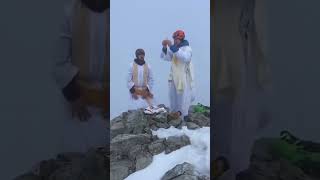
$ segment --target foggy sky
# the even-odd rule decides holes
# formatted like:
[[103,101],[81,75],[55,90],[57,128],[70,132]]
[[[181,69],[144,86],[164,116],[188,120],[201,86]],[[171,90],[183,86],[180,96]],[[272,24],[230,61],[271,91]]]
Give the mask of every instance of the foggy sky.
[[183,29],[193,51],[193,56],[192,61],[194,65],[196,89],[196,101],[206,105],[210,105],[210,23],[209,0],[204,0],[200,1],[194,0],[177,0],[173,1],[169,0],[160,1],[140,0],[132,0],[128,1],[122,0],[113,0],[111,3],[110,28],[111,26],[111,39],[110,43],[111,47],[111,71],[110,76],[111,108],[110,110],[111,118],[116,116],[128,109],[129,94],[126,84],[126,77],[130,62],[132,62],[135,56],[135,50],[142,47],[146,53],[145,59],[151,66],[155,80],[154,93],[158,103],[162,103],[169,105],[167,81],[171,63],[160,60],[160,55],[162,46],[161,43],[163,39],[167,38],[171,39],[172,33],[178,29]]

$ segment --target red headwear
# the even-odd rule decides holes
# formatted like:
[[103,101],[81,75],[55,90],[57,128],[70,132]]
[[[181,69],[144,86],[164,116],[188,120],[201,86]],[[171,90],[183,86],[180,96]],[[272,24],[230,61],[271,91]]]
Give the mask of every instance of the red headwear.
[[177,31],[173,33],[173,39],[177,39],[175,38],[182,40],[185,38],[185,34],[184,31],[180,30],[177,30]]

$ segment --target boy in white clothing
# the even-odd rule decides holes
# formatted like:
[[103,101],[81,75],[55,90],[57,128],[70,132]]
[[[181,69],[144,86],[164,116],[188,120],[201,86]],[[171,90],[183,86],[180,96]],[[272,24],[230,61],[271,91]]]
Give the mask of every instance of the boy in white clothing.
[[162,108],[158,108],[153,105],[153,94],[151,93],[153,85],[153,78],[151,69],[149,64],[146,63],[144,57],[145,57],[145,53],[143,49],[137,49],[135,53],[136,57],[134,60],[134,62],[130,64],[127,82],[128,82],[128,88],[131,95],[133,101],[144,100],[147,102],[148,106],[145,110],[144,112],[147,114],[153,114],[165,110]]

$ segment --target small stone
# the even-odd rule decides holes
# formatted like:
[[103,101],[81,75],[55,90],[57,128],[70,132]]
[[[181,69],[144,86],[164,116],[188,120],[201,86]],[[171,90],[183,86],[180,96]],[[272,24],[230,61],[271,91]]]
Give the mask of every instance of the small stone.
[[186,122],[187,128],[189,129],[193,129],[191,130],[200,128],[198,125],[192,122]]

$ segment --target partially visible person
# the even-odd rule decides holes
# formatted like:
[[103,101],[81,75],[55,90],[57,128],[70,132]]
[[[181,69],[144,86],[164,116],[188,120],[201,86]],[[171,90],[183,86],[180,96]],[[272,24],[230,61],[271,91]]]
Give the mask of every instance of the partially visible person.
[[[265,128],[271,118],[270,109],[270,105],[268,101],[271,82],[269,65],[267,61],[265,39],[266,31],[265,24],[265,14],[263,14],[267,0],[228,0],[226,1],[216,1],[215,5],[215,22],[225,22],[215,27],[213,57],[214,87],[213,91],[214,103],[214,114],[213,118],[214,122],[212,137],[214,160],[217,160],[224,156],[225,161],[215,161],[215,163],[225,164],[225,168],[216,169],[215,175],[221,175],[218,180],[251,180],[252,178],[249,170],[253,144],[258,135],[258,132]],[[224,13],[232,7],[232,11],[228,11],[228,15]],[[218,172],[222,170],[226,172]]]
[[109,2],[102,0],[69,0],[65,7],[63,23],[61,25],[54,65],[54,76],[58,85],[61,89],[66,101],[66,109],[70,109],[67,120],[64,125],[63,130],[63,151],[75,151],[79,152],[87,151],[90,147],[105,146],[109,139],[107,114],[109,110],[108,104],[109,84],[108,80],[109,70],[109,15],[110,17]]
[[163,49],[162,47],[161,57],[163,60],[171,62],[171,69],[168,81],[169,85],[169,93],[170,107],[172,111],[169,115],[173,118],[186,118],[188,115],[188,111],[190,106],[194,99],[193,89],[194,87],[194,77],[192,65],[191,61],[192,57],[192,50],[188,42],[185,38],[185,34],[183,30],[178,30],[174,32],[172,37],[174,41],[173,45],[170,40],[163,40],[162,43]]

